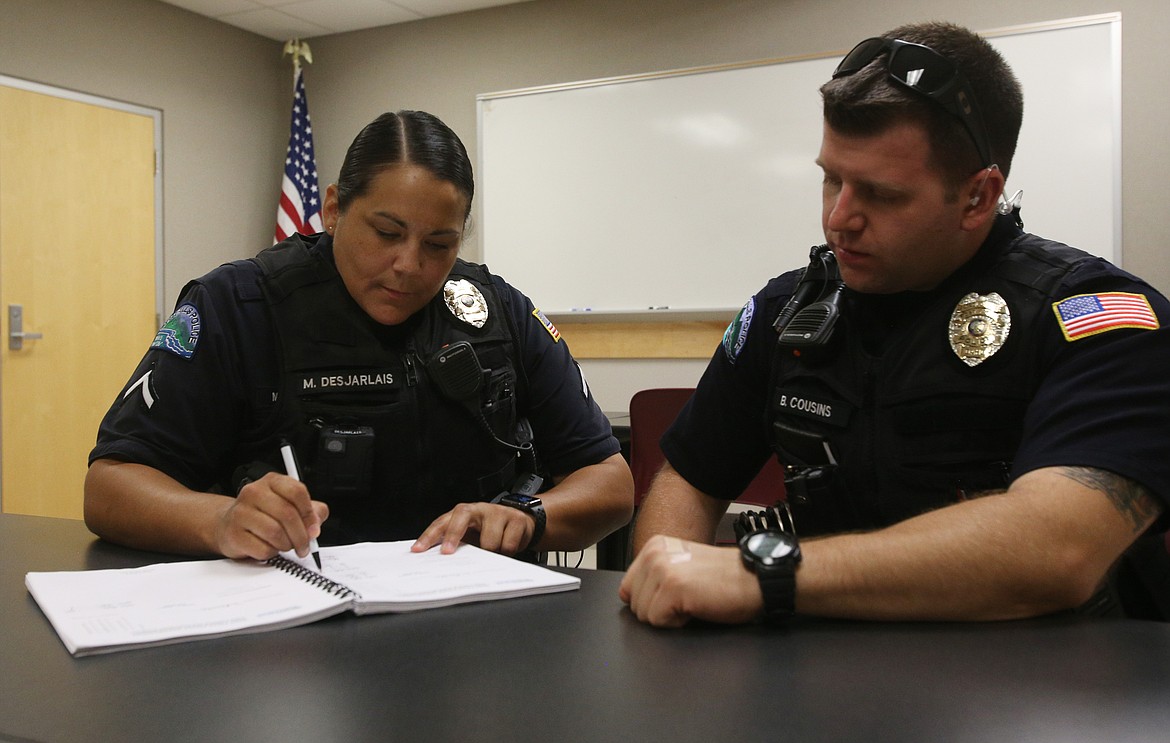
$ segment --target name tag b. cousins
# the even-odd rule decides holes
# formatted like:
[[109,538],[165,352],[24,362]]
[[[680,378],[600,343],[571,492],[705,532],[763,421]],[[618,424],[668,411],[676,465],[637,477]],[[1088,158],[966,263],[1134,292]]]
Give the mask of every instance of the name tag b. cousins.
[[848,404],[838,400],[814,397],[806,394],[796,393],[778,389],[774,394],[776,407],[780,410],[792,414],[838,427],[844,427],[848,422],[852,409]]

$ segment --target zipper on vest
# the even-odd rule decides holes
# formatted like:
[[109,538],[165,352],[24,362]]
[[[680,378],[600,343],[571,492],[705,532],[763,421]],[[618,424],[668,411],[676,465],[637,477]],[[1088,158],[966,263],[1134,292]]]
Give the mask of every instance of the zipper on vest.
[[859,512],[860,519],[871,520],[877,518],[884,510],[883,478],[878,464],[880,444],[879,419],[880,413],[877,401],[877,390],[880,361],[866,354],[864,369],[862,373],[861,405],[862,419],[865,423],[860,454],[859,471],[866,473],[864,482],[873,483],[873,492],[870,497],[861,501],[861,505],[854,507],[855,512]]
[[412,387],[416,385],[418,380],[417,371],[413,354],[409,352],[403,356],[406,378],[406,383],[408,387]]

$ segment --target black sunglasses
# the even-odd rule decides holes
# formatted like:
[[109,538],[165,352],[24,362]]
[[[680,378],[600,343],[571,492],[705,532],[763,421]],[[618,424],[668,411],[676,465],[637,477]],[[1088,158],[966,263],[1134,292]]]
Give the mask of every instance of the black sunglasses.
[[980,112],[969,84],[954,62],[925,45],[873,36],[857,44],[840,62],[832,75],[833,79],[855,74],[882,53],[888,51],[886,66],[890,78],[897,83],[933,100],[963,123],[977,149],[984,168],[991,166],[990,148]]

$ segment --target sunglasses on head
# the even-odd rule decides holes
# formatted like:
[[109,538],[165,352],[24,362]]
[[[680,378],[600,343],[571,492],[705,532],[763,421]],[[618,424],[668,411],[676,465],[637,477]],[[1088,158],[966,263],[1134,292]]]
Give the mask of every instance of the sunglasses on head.
[[972,139],[984,168],[991,165],[990,149],[982,119],[969,84],[954,62],[925,45],[878,37],[873,37],[858,43],[840,62],[832,74],[833,79],[855,74],[882,53],[887,52],[886,65],[889,76],[895,82],[933,100],[958,119],[964,126]]

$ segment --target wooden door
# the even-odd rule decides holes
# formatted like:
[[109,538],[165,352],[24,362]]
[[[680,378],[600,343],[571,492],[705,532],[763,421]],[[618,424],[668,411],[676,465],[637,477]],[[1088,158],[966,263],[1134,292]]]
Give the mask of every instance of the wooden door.
[[[88,453],[93,446],[99,422],[149,343],[156,329],[155,170],[154,117],[40,92],[0,85],[0,327],[3,331],[0,356],[0,499],[4,512],[74,518],[82,516],[82,488]],[[24,340],[20,350],[11,349],[11,306],[22,308],[23,330],[42,337]]]

